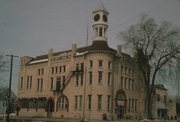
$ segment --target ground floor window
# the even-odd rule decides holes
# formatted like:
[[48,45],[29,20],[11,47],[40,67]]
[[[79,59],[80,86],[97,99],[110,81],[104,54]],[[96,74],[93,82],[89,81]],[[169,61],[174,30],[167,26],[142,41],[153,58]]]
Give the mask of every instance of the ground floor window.
[[66,96],[63,96],[59,97],[59,98],[57,102],[57,105],[59,110],[66,110],[68,106],[68,102]]

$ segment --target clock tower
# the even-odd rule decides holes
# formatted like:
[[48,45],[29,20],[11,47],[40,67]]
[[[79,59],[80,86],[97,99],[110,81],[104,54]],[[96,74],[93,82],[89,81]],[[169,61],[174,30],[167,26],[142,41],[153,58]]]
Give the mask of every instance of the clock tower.
[[107,25],[108,19],[108,14],[109,14],[107,10],[104,6],[102,2],[100,2],[97,7],[93,12],[93,24],[92,26],[94,34],[93,39],[93,41],[107,41],[107,33],[108,23]]

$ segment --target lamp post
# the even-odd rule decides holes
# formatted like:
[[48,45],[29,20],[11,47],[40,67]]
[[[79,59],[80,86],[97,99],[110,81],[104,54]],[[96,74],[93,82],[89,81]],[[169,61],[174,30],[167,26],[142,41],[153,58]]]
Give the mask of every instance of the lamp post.
[[10,100],[11,96],[11,90],[12,76],[13,63],[13,59],[14,57],[18,57],[20,56],[11,55],[7,55],[5,56],[11,57],[10,71],[10,77],[9,82],[8,95],[8,101],[7,114],[7,122],[10,122],[9,116],[10,112],[10,102],[11,98]]

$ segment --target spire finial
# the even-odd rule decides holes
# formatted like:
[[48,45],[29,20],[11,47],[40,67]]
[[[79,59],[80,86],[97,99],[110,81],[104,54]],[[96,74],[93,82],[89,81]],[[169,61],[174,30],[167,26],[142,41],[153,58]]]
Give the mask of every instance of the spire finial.
[[104,11],[109,14],[108,10],[105,8],[102,1],[99,1],[99,2],[96,8],[93,12],[102,11]]

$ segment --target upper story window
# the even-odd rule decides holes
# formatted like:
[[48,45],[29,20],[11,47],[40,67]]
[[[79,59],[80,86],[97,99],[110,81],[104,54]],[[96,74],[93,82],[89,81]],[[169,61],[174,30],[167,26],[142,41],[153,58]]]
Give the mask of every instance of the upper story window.
[[159,94],[155,95],[157,96],[157,101],[160,101],[160,95]]
[[59,71],[61,74],[62,70],[62,66],[59,66]]
[[99,29],[99,36],[103,36],[103,28],[101,26]]
[[98,83],[101,84],[102,82],[102,76],[103,72],[101,71],[99,71],[98,74]]
[[42,68],[43,69],[38,69],[38,75],[43,75],[44,73],[44,69]]
[[109,72],[108,75],[108,84],[110,87],[111,83],[111,72]]
[[112,69],[112,62],[110,60],[108,63],[108,69]]
[[103,60],[99,60],[99,65],[97,66],[102,67],[103,65]]
[[51,73],[54,74],[54,67],[51,67]]
[[129,68],[129,75],[131,75],[131,68]]
[[121,73],[124,73],[124,68],[125,67],[121,66]]
[[66,66],[64,64],[63,68],[63,72],[66,72]]
[[92,72],[90,70],[89,75],[89,84],[92,84]]
[[58,73],[58,67],[56,65],[55,69],[55,73]]
[[127,74],[127,67],[125,67],[125,74]]
[[89,62],[89,67],[92,68],[93,66],[93,61],[91,59]]
[[23,87],[23,77],[21,77],[20,85],[20,89],[24,88]]

